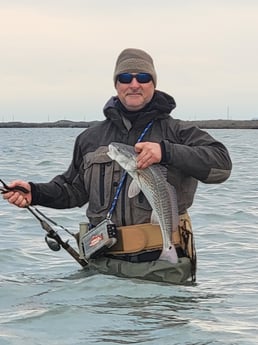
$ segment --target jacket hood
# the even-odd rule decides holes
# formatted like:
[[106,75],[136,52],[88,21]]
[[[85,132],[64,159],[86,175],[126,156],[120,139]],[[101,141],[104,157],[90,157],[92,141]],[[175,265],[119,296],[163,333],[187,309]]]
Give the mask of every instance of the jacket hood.
[[[142,109],[137,112],[132,112],[132,114],[138,114],[139,118],[143,118],[144,122],[146,122],[146,118],[149,121],[153,119],[158,119],[167,118],[171,112],[176,106],[174,98],[166,93],[161,91],[155,90],[154,95],[151,101]],[[129,114],[131,113],[123,109],[119,104],[120,102],[117,96],[112,96],[105,105],[103,110],[105,117],[118,124],[122,119],[123,114]]]

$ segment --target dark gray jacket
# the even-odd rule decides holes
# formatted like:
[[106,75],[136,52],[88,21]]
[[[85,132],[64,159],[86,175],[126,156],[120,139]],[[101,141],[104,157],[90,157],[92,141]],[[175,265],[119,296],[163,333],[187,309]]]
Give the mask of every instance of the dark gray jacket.
[[[179,210],[180,214],[184,213],[192,204],[198,181],[206,183],[220,183],[226,180],[230,175],[232,165],[228,152],[224,145],[217,141],[206,132],[179,120],[173,119],[169,114],[175,107],[174,99],[163,92],[156,90],[152,101],[138,114],[130,114],[136,119],[131,123],[128,116],[119,103],[117,97],[112,97],[107,103],[104,109],[106,119],[95,126],[87,129],[78,136],[75,142],[73,158],[70,166],[66,172],[57,176],[48,183],[31,184],[33,199],[31,203],[54,208],[70,208],[87,204],[87,215],[90,221],[95,225],[105,217],[111,206],[116,188],[120,180],[122,172],[120,167],[107,156],[108,145],[112,142],[119,142],[134,145],[149,121],[154,120],[152,127],[148,130],[143,140],[161,143],[163,152],[162,163],[168,167],[168,181],[175,186],[177,193]],[[127,193],[131,178],[128,176],[119,198],[112,219],[117,225],[127,225],[148,222],[150,221],[151,209],[147,201],[142,193],[131,199],[127,198]]]

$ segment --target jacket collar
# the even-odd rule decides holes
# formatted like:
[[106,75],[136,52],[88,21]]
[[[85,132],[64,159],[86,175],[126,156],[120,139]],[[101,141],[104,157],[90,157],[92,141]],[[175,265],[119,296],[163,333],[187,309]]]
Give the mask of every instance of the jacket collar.
[[128,125],[130,128],[130,113],[132,114],[133,124],[131,125],[139,127],[146,125],[146,123],[152,120],[161,119],[161,120],[167,118],[172,110],[177,106],[173,97],[161,91],[156,90],[152,99],[144,108],[137,112],[130,112],[125,109],[117,97],[111,97],[104,107],[104,115],[120,128],[126,127],[128,131]]

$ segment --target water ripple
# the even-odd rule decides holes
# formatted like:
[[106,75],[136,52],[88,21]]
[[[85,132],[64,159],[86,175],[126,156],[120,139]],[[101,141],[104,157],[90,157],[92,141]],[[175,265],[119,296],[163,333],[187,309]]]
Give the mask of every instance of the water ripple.
[[[190,211],[194,227],[198,258],[197,284],[193,285],[177,286],[101,275],[87,270],[82,270],[64,251],[51,252],[44,242],[44,232],[27,211],[15,208],[0,200],[0,263],[1,267],[0,282],[0,345],[41,345],[45,344],[56,345],[115,344],[176,345],[256,345],[258,320],[256,303],[258,286],[257,278],[258,274],[258,189],[256,169],[258,158],[258,138],[256,130],[210,130],[211,134],[226,144],[230,151],[233,162],[232,177],[222,185],[199,185],[194,204]],[[71,159],[74,139],[81,129],[0,129],[0,143],[3,154],[0,169],[0,177],[8,182],[17,178],[40,182],[49,180],[55,175],[65,170]],[[84,219],[84,209],[62,210],[45,209],[46,213],[73,232],[78,231],[78,223]]]

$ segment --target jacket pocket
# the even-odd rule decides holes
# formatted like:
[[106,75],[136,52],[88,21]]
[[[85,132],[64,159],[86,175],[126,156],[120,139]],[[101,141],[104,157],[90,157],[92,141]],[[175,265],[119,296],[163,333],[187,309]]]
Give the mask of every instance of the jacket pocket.
[[119,181],[120,173],[120,168],[118,164],[110,159],[107,154],[108,148],[103,146],[98,148],[95,152],[91,152],[84,156],[84,167],[85,171],[84,176],[84,181],[86,189],[89,193],[89,199],[88,210],[89,216],[93,216],[100,215],[102,212],[104,217],[105,216],[111,203],[112,199],[114,195],[114,191]]
[[142,209],[147,211],[151,211],[151,207],[147,199],[142,191],[140,191],[140,192],[134,199],[134,206],[137,208]]

